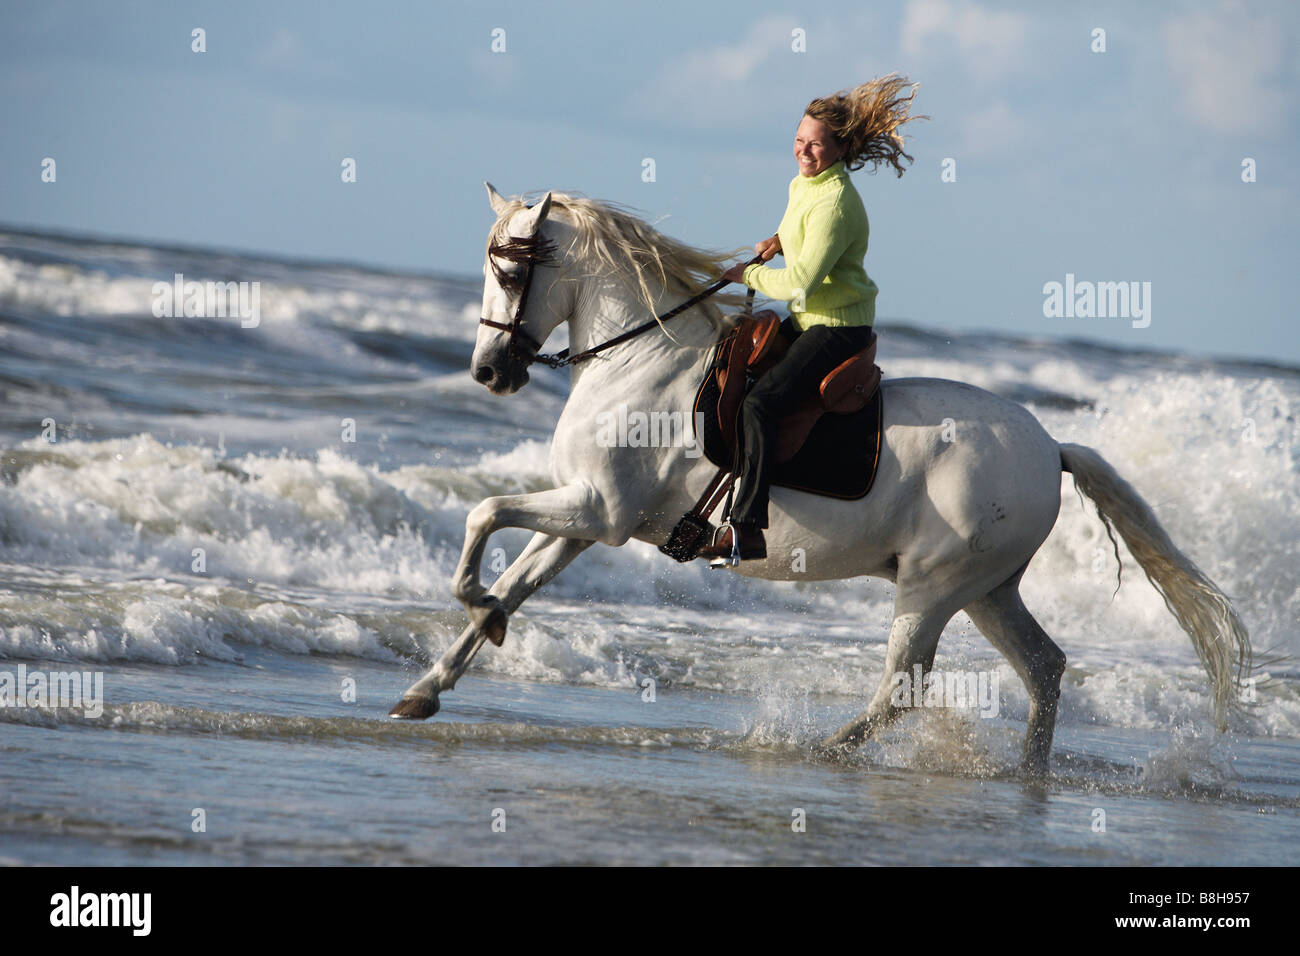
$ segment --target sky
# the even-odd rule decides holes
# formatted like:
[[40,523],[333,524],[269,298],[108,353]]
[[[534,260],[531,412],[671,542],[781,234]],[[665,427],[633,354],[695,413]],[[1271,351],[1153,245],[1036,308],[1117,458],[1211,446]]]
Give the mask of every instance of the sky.
[[[866,268],[880,289],[876,318],[932,328],[1051,338],[1300,364],[1292,290],[1300,256],[1300,2],[1002,2],[970,0],[792,3],[366,2],[0,2],[0,225],[478,277],[491,216],[483,180],[509,195],[556,189],[623,203],[675,238],[714,249],[745,248],[774,232],[786,205],[794,130],[809,100],[896,71],[919,83],[914,110],[931,118],[905,127],[914,163],[900,179],[887,169],[852,173],[872,224]],[[1047,315],[1050,283],[1137,283],[1147,315]],[[356,182],[343,182],[343,160],[355,160]],[[44,159],[55,160],[55,182],[42,182]],[[204,30],[204,52],[192,50],[194,29]]]

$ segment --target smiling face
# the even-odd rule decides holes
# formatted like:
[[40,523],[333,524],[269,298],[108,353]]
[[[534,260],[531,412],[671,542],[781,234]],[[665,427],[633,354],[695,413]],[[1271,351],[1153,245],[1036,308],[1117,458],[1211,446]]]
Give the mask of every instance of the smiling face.
[[842,157],[843,149],[838,144],[830,128],[824,123],[805,114],[797,128],[794,144],[794,154],[801,176],[814,177],[827,169]]

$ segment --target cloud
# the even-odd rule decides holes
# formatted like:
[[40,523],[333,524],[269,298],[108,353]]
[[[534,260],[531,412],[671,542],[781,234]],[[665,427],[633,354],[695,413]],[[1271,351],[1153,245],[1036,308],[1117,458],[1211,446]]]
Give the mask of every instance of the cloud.
[[[738,39],[687,51],[667,62],[625,106],[629,113],[696,127],[748,128],[772,123],[772,98],[798,88],[800,107],[815,95],[830,93],[874,76],[866,64],[891,54],[871,12],[858,12],[814,19],[804,15],[772,15],[756,18]],[[807,52],[794,53],[792,31],[797,28],[805,30]]]
[[668,62],[632,99],[629,111],[674,123],[683,121],[695,126],[715,125],[721,119],[725,124],[729,114],[738,110],[758,112],[752,101],[762,98],[754,83],[763,66],[776,52],[774,37],[789,37],[794,24],[789,18],[768,16],[754,21],[740,38],[732,42],[690,50]]
[[1014,71],[1026,60],[1030,20],[1027,16],[1007,11],[988,11],[972,0],[910,0],[905,10],[901,28],[901,48],[908,56],[951,59],[955,56],[961,66],[976,80],[988,82]]
[[1179,105],[1186,115],[1208,131],[1232,135],[1250,134],[1278,128],[1295,114],[1294,94],[1280,74],[1296,44],[1294,26],[1239,4],[1223,2],[1217,10],[1201,10],[1167,19],[1160,29],[1164,57],[1171,76],[1180,90]]

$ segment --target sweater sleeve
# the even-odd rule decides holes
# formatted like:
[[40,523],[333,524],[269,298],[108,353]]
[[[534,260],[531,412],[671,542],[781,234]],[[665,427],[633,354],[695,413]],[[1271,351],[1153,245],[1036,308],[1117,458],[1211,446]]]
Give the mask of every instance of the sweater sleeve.
[[759,264],[748,266],[743,273],[743,282],[771,299],[785,301],[793,300],[799,290],[803,290],[805,298],[820,286],[853,239],[851,225],[841,213],[838,204],[833,200],[817,204],[810,212],[804,226],[803,240],[797,260],[792,262],[787,255],[788,265],[782,270]]

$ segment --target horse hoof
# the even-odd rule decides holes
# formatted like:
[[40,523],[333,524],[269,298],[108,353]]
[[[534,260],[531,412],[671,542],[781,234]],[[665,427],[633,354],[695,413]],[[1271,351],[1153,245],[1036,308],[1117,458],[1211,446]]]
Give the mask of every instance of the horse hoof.
[[489,641],[498,647],[502,646],[507,631],[508,615],[500,606],[494,606],[481,626]]
[[829,738],[811,745],[811,756],[816,760],[834,762],[842,761],[851,755],[855,748],[849,744],[834,742]]
[[1022,762],[1019,768],[1019,774],[1022,779],[1031,782],[1043,782],[1051,777],[1050,766],[1049,762],[1045,760],[1041,761],[1035,760],[1031,761],[1027,760]]
[[404,697],[392,709],[389,714],[390,718],[398,719],[421,720],[434,716],[439,710],[438,697]]

